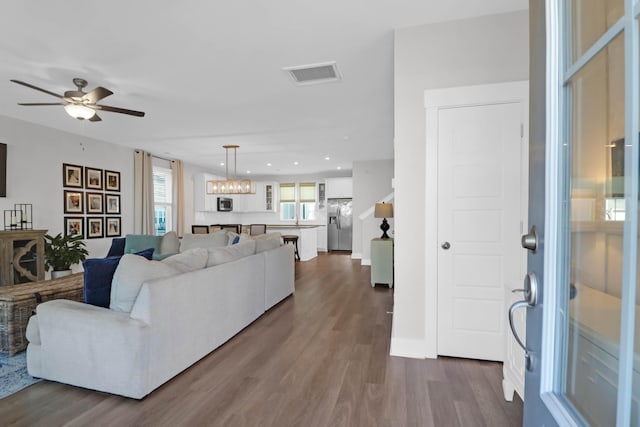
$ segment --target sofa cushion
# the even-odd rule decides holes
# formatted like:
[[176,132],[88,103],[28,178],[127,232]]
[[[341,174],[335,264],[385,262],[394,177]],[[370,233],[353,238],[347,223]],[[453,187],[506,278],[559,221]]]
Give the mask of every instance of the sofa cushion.
[[180,251],[183,252],[193,248],[214,248],[226,246],[228,241],[227,231],[219,230],[212,233],[206,234],[184,234],[180,247]]
[[262,252],[276,248],[282,245],[281,237],[279,233],[271,233],[268,235],[264,235],[270,237],[255,239],[256,245],[256,253]]
[[153,248],[155,253],[159,253],[160,244],[163,236],[143,235],[127,234],[126,236],[124,254],[130,254],[138,252],[149,248]]
[[[112,281],[115,272],[121,258],[121,256],[113,256],[104,258],[87,259],[83,262],[84,276],[84,301],[85,303],[107,308],[109,307]],[[150,260],[154,251],[153,249],[146,249],[135,254]]]
[[110,309],[115,311],[126,312],[130,312],[136,299],[142,285],[146,281],[158,278],[171,276],[181,273],[176,268],[159,261],[150,261],[141,256],[130,254],[125,254],[121,259],[114,274],[111,289]]
[[207,249],[201,248],[193,248],[181,253],[173,255],[161,261],[165,264],[169,265],[183,273],[200,269],[205,268],[208,258],[208,253]]
[[229,262],[248,256],[255,254],[256,242],[251,239],[245,242],[218,248],[208,248],[208,260],[206,266],[209,267]]
[[162,236],[159,249],[159,253],[162,255],[169,254],[176,254],[180,252],[180,241],[175,231],[169,231]]

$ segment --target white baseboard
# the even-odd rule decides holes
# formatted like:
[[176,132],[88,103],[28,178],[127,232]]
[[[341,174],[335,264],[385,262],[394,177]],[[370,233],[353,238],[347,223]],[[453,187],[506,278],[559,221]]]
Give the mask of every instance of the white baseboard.
[[393,338],[392,336],[390,346],[390,355],[393,356],[422,359],[429,358],[437,359],[437,354],[427,354],[426,350],[427,346],[425,341],[420,339],[415,339]]
[[372,265],[371,264],[371,259],[361,259],[361,265],[368,266]]
[[360,253],[353,253],[352,251],[351,258],[354,259],[360,259],[362,258],[362,254]]

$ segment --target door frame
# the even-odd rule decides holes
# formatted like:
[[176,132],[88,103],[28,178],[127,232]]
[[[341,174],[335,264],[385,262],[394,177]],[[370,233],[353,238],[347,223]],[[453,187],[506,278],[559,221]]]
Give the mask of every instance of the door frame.
[[[522,126],[522,149],[521,168],[523,172],[521,178],[521,210],[524,216],[521,230],[527,229],[526,216],[528,200],[528,170],[529,102],[522,102],[529,97],[529,81],[515,81],[502,83],[429,90],[424,91],[424,103],[426,116],[425,179],[425,283],[429,284],[425,288],[425,325],[424,358],[437,358],[438,352],[437,346],[438,292],[438,205],[431,201],[438,200],[438,111],[442,109],[492,104],[521,102],[523,107],[521,120]],[[526,257],[523,253],[522,277],[524,277],[526,266]]]

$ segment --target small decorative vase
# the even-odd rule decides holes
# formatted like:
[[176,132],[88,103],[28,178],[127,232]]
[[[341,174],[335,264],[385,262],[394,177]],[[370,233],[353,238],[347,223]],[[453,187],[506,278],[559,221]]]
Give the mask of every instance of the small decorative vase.
[[70,269],[66,270],[64,270],[56,271],[57,270],[52,271],[51,276],[52,279],[55,279],[71,275],[72,274],[72,270]]

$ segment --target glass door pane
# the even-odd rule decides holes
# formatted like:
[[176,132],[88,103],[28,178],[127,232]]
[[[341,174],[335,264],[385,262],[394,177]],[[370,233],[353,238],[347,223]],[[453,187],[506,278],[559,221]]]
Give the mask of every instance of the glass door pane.
[[571,0],[571,8],[572,60],[575,61],[587,51],[605,32],[623,16],[624,12],[624,0]]
[[[566,397],[591,426],[614,426],[616,419],[622,278],[624,222],[624,164],[626,148],[624,141],[624,35],[619,35],[573,77],[569,86],[570,136],[565,158],[568,189],[566,202],[569,208],[566,220],[569,224],[565,234],[568,240],[566,262],[568,273],[560,311],[566,316],[563,326],[567,335],[562,358],[565,371],[563,388]],[[617,1],[592,2],[601,5],[599,19],[610,16]],[[613,9],[602,8],[604,3]]]

